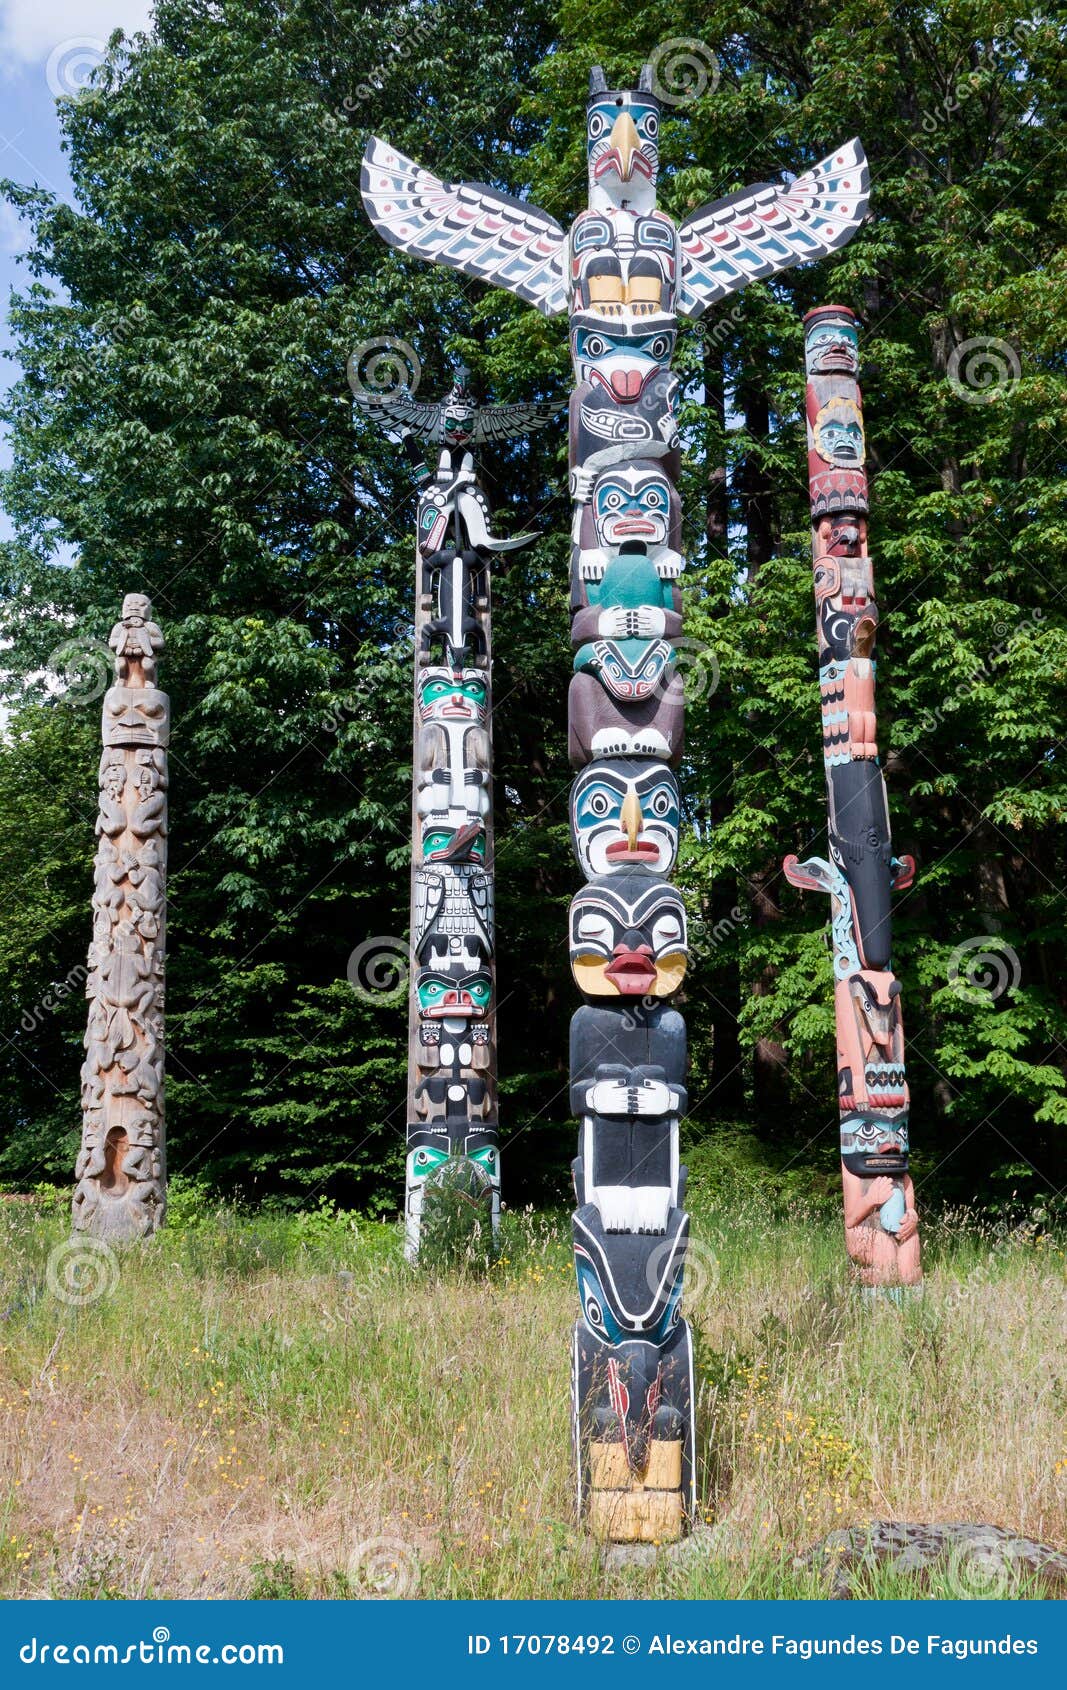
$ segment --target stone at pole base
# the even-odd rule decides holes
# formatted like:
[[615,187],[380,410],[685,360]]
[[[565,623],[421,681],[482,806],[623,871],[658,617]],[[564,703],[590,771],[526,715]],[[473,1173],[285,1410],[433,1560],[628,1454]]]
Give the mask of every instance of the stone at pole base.
[[165,644],[147,597],[129,593],[108,641],[115,655],[115,683],[104,696],[93,901],[93,936],[89,951],[86,993],[89,1005],[82,1074],[82,1138],[73,1203],[73,1228],[116,1243],[153,1233],[163,1222],[166,1197],[164,1101],[164,987],[169,699],[156,685],[156,661]]

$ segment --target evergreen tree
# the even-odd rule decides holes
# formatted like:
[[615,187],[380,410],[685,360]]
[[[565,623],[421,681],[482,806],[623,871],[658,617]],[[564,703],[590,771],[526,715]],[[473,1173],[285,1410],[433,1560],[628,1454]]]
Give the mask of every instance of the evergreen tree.
[[[948,1191],[990,1199],[1064,1183],[1064,962],[1065,346],[1063,23],[1037,11],[1024,23],[1000,0],[775,5],[652,3],[621,24],[604,0],[471,7],[161,0],[151,37],[117,41],[92,90],[60,106],[77,203],[8,185],[35,228],[31,285],[13,307],[23,373],[7,407],[15,460],[4,493],[20,534],[6,555],[13,714],[0,755],[0,843],[16,918],[0,942],[4,1178],[64,1177],[74,1157],[82,1006],[72,994],[40,1017],[33,1010],[85,960],[97,710],[33,680],[62,640],[104,640],[125,590],[147,589],[169,637],[163,679],[174,700],[168,1065],[172,1164],[244,1193],[316,1191],[396,1207],[403,1136],[404,1004],[356,997],[345,975],[354,945],[407,928],[413,492],[400,455],[352,414],[344,361],[380,335],[408,342],[435,397],[461,354],[501,400],[566,392],[566,333],[504,295],[390,253],[366,227],[357,194],[364,136],[379,131],[443,176],[491,180],[569,220],[585,199],[582,113],[590,63],[627,82],[661,42],[690,38],[694,81],[672,82],[672,50],[655,60],[668,94],[661,201],[674,215],[744,184],[800,171],[854,132],[866,142],[874,186],[870,224],[838,258],[747,289],[684,334],[677,367],[685,377],[689,836],[679,877],[692,908],[696,954],[688,985],[693,1141],[740,1124],[760,1161],[836,1167],[833,1020],[824,910],[783,886],[781,856],[822,850],[825,835],[802,413],[802,312],[835,297],[861,312],[875,566],[883,618],[878,705],[897,850],[915,853],[921,873],[896,913],[918,1167]],[[573,1129],[567,1123],[565,905],[575,882],[566,837],[566,496],[561,429],[486,463],[501,525],[536,518],[544,540],[507,561],[495,580],[500,1029],[506,1195],[563,1194]],[[967,966],[985,950],[1007,971],[999,996],[967,984]]]

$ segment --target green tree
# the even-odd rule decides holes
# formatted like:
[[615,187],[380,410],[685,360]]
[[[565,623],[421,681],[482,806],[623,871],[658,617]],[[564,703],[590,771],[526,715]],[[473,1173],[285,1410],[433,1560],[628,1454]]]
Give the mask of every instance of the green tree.
[[[161,0],[153,36],[118,42],[92,91],[61,106],[77,204],[8,185],[34,226],[33,283],[13,307],[23,373],[7,408],[15,461],[4,491],[20,537],[8,550],[7,660],[20,698],[0,760],[0,843],[20,917],[0,949],[0,990],[8,1017],[0,1084],[8,1109],[4,1172],[59,1171],[76,1117],[77,1006],[72,1000],[15,1038],[25,1006],[82,961],[95,759],[90,715],[30,681],[64,637],[103,640],[125,590],[148,589],[169,636],[165,680],[174,698],[169,1074],[173,1160],[244,1192],[322,1190],[393,1206],[402,1140],[403,1006],[359,999],[345,981],[348,954],[363,938],[405,932],[410,754],[411,489],[400,456],[353,415],[343,367],[351,349],[386,334],[416,349],[430,394],[447,382],[446,354],[464,354],[499,399],[565,392],[565,332],[506,296],[394,255],[369,232],[358,204],[358,155],[377,130],[445,176],[491,180],[569,220],[584,200],[582,109],[590,63],[625,81],[662,42],[697,39],[697,80],[671,88],[671,51],[656,60],[667,89],[662,202],[676,215],[745,183],[801,170],[854,132],[866,141],[874,185],[871,222],[838,258],[750,288],[684,334],[678,364],[685,378],[689,835],[680,873],[694,919],[695,963],[687,989],[694,1138],[741,1123],[759,1159],[832,1173],[837,1156],[827,912],[783,887],[781,855],[818,850],[825,835],[802,420],[802,312],[840,297],[862,313],[875,558],[881,608],[880,727],[898,848],[919,858],[918,885],[898,901],[897,932],[919,1169],[951,1193],[990,1196],[1063,1184],[1064,974],[1065,337],[1063,23],[1037,12],[1024,24],[999,0],[778,5],[651,3],[621,25],[606,1],[360,6]],[[505,563],[494,585],[502,1116],[509,1195],[563,1190],[573,1131],[566,1121],[566,1028],[573,1003],[561,935],[574,876],[566,841],[566,495],[558,431],[486,463],[501,523],[536,517],[545,539]],[[1008,987],[996,997],[950,983],[954,951],[973,940],[1006,958]],[[1008,378],[982,390],[973,340],[989,341]],[[61,816],[31,865],[25,841]]]

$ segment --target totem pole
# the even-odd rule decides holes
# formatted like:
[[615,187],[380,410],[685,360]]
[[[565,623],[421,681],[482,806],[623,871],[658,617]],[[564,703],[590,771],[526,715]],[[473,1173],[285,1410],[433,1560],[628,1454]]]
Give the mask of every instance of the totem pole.
[[678,847],[683,688],[676,666],[682,558],[676,382],[670,371],[679,315],[693,317],[746,282],[828,254],[851,238],[865,215],[868,179],[863,150],[855,140],[788,186],[759,185],[693,213],[679,228],[656,205],[660,109],[647,68],[636,91],[609,89],[602,70],[592,70],[586,122],[589,200],[568,234],[546,213],[483,185],[442,182],[379,139],[368,142],[360,186],[369,217],[389,244],[509,289],[547,315],[568,312],[575,384],[570,405],[572,643],[576,649],[569,701],[569,754],[576,773],[570,808],[573,849],[588,883],[570,905],[570,954],[574,978],[589,1002],[577,1010],[571,1026],[571,1104],[580,1122],[573,1246],[580,1304],[571,1357],[578,1510],[598,1536],[623,1541],[676,1539],[696,1507],[691,1334],[679,1311],[688,1228],[677,1129],[687,1102],[685,1021],[666,1001],[680,986],[688,957],[681,895],[667,883]]
[[[503,541],[490,534],[488,504],[475,478],[471,447],[511,438],[544,426],[561,407],[554,403],[477,406],[466,369],[460,368],[450,394],[439,404],[422,403],[406,392],[388,396],[355,391],[355,399],[381,428],[400,432],[420,491],[417,514],[411,908],[412,967],[409,1006],[405,1251],[410,1261],[418,1256],[428,1189],[445,1187],[460,1198],[472,1227],[483,1216],[495,1234],[499,1217],[500,1170],[497,1116],[493,867],[490,566],[493,554],[515,550],[537,537],[528,533]],[[440,449],[436,473],[431,475],[422,457],[422,444]]]
[[165,1208],[164,1055],[163,1038],[169,698],[156,687],[156,660],[165,643],[145,595],[129,594],[108,642],[115,655],[115,684],[104,694],[92,940],[86,993],[89,1003],[82,1081],[83,1128],[73,1203],[73,1226],[116,1243],[150,1233],[161,1225]]
[[899,983],[891,968],[891,892],[913,883],[914,861],[893,856],[886,791],[878,751],[875,700],[875,645],[878,617],[867,537],[868,496],[856,316],[844,306],[823,306],[806,315],[806,407],[816,620],[829,832],[829,860],[786,858],[783,866],[790,883],[830,894],[844,1215],[847,1249],[866,1287],[913,1285],[922,1279],[913,1183],[908,1172],[908,1105]]

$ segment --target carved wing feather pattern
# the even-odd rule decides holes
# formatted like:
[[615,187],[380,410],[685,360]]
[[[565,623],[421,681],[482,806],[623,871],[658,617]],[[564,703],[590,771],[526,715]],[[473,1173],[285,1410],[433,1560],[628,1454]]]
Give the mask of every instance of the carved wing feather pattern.
[[368,141],[361,170],[361,193],[368,216],[385,242],[411,255],[462,270],[473,277],[507,288],[549,316],[566,310],[563,258],[565,233],[550,215],[482,184],[444,182],[377,137]]
[[480,408],[477,413],[472,435],[473,443],[493,442],[540,430],[556,417],[565,405],[567,401],[549,401],[545,402],[526,402],[494,405]]
[[759,184],[700,209],[682,223],[679,230],[683,257],[679,313],[696,318],[713,302],[753,280],[776,274],[798,263],[825,257],[852,239],[866,215],[869,196],[869,172],[862,144],[855,138],[788,185]]
[[354,393],[354,399],[376,424],[384,429],[406,429],[420,439],[433,441],[435,430],[439,430],[441,408],[438,404],[417,402],[408,391],[387,395],[377,395],[369,393]]

